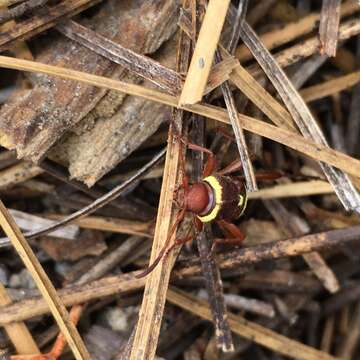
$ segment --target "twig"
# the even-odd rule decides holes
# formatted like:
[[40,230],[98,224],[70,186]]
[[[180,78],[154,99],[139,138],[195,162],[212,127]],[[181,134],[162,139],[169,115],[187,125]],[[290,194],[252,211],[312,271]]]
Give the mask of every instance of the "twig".
[[[291,132],[244,115],[238,114],[244,129],[257,134],[276,141],[316,159],[327,163],[357,177],[360,172],[360,162],[354,158],[333,150],[323,145],[315,143]],[[19,70],[39,72],[45,73],[79,81],[106,88],[116,90],[165,104],[174,107],[178,107],[178,101],[176,97],[159,92],[153,89],[147,89],[139,85],[129,84],[99,76],[89,74],[59,67],[41,64],[34,62],[17,59],[9,57],[0,56],[0,66]],[[224,110],[219,107],[199,104],[183,107],[183,109],[224,123],[229,123],[228,115]]]
[[179,105],[182,106],[186,104],[194,104],[201,101],[209,75],[215,52],[220,36],[221,31],[224,23],[226,14],[231,0],[210,0],[206,12],[199,34],[195,49],[182,91],[179,101]]
[[[304,102],[292,85],[281,68],[276,62],[264,45],[260,41],[253,29],[245,22],[243,22],[241,37],[247,46],[248,46],[271,81],[284,102],[301,132],[307,138],[313,139],[317,143],[327,146],[326,140],[318,125]],[[344,173],[332,167],[325,163],[319,162],[328,180],[333,186],[336,193],[346,210],[354,210],[360,213],[360,196],[354,187],[348,176]]]
[[[360,238],[360,225],[351,227],[313,234],[291,239],[265,244],[229,252],[218,256],[218,263],[221,269],[224,269],[252,265],[262,261],[271,259],[273,260],[288,256],[297,256],[314,251],[318,251],[341,245],[350,241],[356,240]],[[197,260],[194,260],[184,268],[174,271],[174,276],[184,276],[197,274],[202,272]]]
[[[91,187],[92,188],[87,187],[84,183],[78,180],[74,179],[70,179],[70,177],[67,170],[62,168],[61,166],[51,160],[45,159],[38,166],[52,176],[78,190],[90,196],[91,198],[96,199],[105,195],[107,190],[96,184]],[[126,206],[122,200],[114,199],[111,205],[115,207],[121,211],[123,211]]]
[[40,291],[48,303],[53,315],[70,346],[76,359],[80,360],[87,359],[91,359],[84,345],[76,328],[71,322],[68,314],[56,291],[29,245],[4,205],[0,201],[0,223],[4,231],[11,241],[16,250],[31,274]]
[[[229,352],[234,351],[234,347],[230,330],[226,315],[226,307],[223,295],[223,288],[219,269],[212,255],[212,258],[207,261],[202,260],[201,262],[202,270],[209,294],[209,299],[212,316],[212,319],[215,324],[216,337],[219,345],[221,345],[224,352]],[[202,259],[210,254],[211,252],[210,240],[212,236],[211,231],[208,224],[205,224],[203,231],[198,235],[203,238],[198,242],[198,247],[201,260]]]
[[336,55],[338,36],[338,31],[340,19],[340,8],[341,0],[323,0],[320,19],[319,34],[321,44],[321,48],[320,50],[321,54],[325,54],[330,57],[330,56],[334,57]]
[[62,220],[49,227],[44,228],[41,230],[34,232],[24,234],[28,240],[48,233],[68,224],[76,219],[78,219],[91,213],[110,202],[117,197],[137,180],[145,174],[163,158],[166,149],[163,149],[149,162],[128,179],[110,191],[87,206],[76,212],[66,217]]
[[1,34],[0,35],[0,51],[3,51],[11,47],[13,42],[19,40],[24,40],[54,26],[59,21],[67,17],[73,16],[89,7],[91,7],[102,0],[64,0],[59,4],[49,8],[50,10],[45,12],[16,25],[6,32]]
[[[255,342],[282,354],[301,360],[315,360],[336,359],[335,357],[288,338],[253,322],[247,320],[246,319],[228,312],[229,322],[232,330],[239,335],[245,338]],[[167,297],[170,302],[187,310],[207,320],[211,320],[211,313],[209,307],[202,301],[188,294],[176,289],[169,289]]]
[[[16,350],[18,354],[24,355],[29,354],[39,354],[40,351],[37,345],[26,326],[24,322],[15,322],[4,326],[5,330]],[[0,305],[3,306],[11,304],[12,302],[4,286],[0,282]]]
[[[225,306],[221,275],[214,255],[211,251],[212,237],[210,224],[204,224],[202,232],[196,237],[196,241],[202,269],[202,275],[205,280],[205,284],[208,295],[215,328],[215,337],[217,345],[222,351],[227,352],[233,350],[234,346],[229,325],[226,318],[226,304]],[[205,119],[193,114],[194,122],[192,132],[193,140],[197,145],[205,146]],[[204,156],[203,152],[192,152],[192,162],[193,168],[191,180],[195,182],[201,181],[203,176]]]

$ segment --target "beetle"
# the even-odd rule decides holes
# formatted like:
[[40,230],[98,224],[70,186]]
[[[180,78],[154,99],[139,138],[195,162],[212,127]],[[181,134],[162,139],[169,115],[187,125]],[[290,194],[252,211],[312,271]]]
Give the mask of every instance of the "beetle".
[[[162,258],[166,256],[176,245],[180,245],[192,240],[202,230],[203,224],[213,222],[217,223],[224,234],[225,238],[214,240],[211,252],[213,252],[216,245],[221,243],[228,244],[239,245],[244,241],[245,237],[241,231],[233,222],[243,215],[247,205],[248,197],[243,177],[227,175],[242,168],[240,160],[236,160],[220,171],[216,171],[216,157],[212,151],[204,147],[194,144],[186,142],[187,147],[192,150],[202,152],[207,154],[208,158],[203,171],[202,180],[189,186],[189,179],[185,172],[185,160],[181,156],[181,167],[184,173],[182,185],[177,193],[177,197],[176,201],[180,209],[163,247],[154,261],[147,269],[135,277],[140,278],[146,276],[155,268]],[[171,246],[169,243],[176,229],[188,213],[192,214],[195,231],[195,235],[189,235],[182,239],[177,239]],[[283,175],[277,171],[271,172],[258,173],[255,177],[259,180],[274,180]]]

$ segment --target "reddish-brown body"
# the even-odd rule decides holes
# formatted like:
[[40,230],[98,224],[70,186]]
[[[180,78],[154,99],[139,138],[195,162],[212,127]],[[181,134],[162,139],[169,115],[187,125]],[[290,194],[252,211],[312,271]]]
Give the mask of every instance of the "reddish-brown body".
[[193,212],[203,222],[209,222],[215,220],[225,220],[230,222],[235,220],[241,216],[245,209],[247,201],[246,189],[243,182],[238,177],[228,176],[224,176],[216,174],[205,178],[200,182],[196,183],[189,188],[184,197],[186,210]]

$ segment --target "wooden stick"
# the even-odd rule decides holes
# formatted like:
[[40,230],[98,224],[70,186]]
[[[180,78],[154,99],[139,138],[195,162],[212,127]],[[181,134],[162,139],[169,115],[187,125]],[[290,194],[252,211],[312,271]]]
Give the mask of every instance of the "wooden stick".
[[341,0],[322,0],[322,6],[320,20],[319,33],[319,37],[321,45],[321,49],[320,50],[321,54],[325,54],[330,57],[335,57],[337,48],[338,38],[338,33],[340,18],[340,8]]
[[41,265],[20,230],[2,202],[0,200],[0,224],[4,231],[11,241],[14,247],[32,276],[40,291],[48,303],[54,317],[67,340],[72,350],[76,360],[91,359],[84,345],[76,328],[71,322],[68,314],[55,289],[51,283]]
[[[234,332],[241,336],[282,354],[300,360],[334,360],[337,358],[279,334],[253,322],[247,320],[240,316],[228,312],[229,323]],[[168,290],[167,298],[170,302],[207,320],[211,320],[211,312],[208,305],[205,302],[198,299],[197,298],[175,288],[172,288]]]
[[[244,129],[283,144],[317,160],[325,162],[355,176],[360,173],[360,161],[356,159],[322,145],[306,139],[294,133],[266,123],[242,114],[238,114]],[[162,93],[153,89],[148,89],[142,86],[133,84],[129,84],[99,76],[64,68],[42,64],[4,56],[0,56],[0,66],[13,69],[27,71],[39,72],[84,82],[93,85],[127,93],[131,95],[138,96],[174,107],[178,107],[178,100],[176,97]],[[183,107],[183,109],[224,123],[229,123],[228,115],[224,109],[214,106],[199,104]]]
[[230,0],[210,0],[206,12],[199,34],[199,35],[191,62],[183,88],[179,101],[179,105],[182,106],[186,104],[194,104],[201,101],[213,61],[215,52],[220,36],[230,2]]
[[[274,259],[290,256],[296,256],[315,251],[319,251],[323,249],[337,246],[360,238],[360,225],[356,226],[308,235],[296,238],[260,245],[233,251],[218,256],[218,262],[220,267],[224,269],[251,265],[265,260]],[[184,268],[174,271],[174,276],[183,276],[192,275],[200,273],[201,269],[197,259],[189,264]]]
[[[16,350],[18,354],[22,355],[33,354],[40,354],[40,351],[38,347],[31,334],[23,322],[15,322],[4,326],[5,330]],[[0,282],[0,305],[3,306],[11,304],[12,302],[4,286]]]

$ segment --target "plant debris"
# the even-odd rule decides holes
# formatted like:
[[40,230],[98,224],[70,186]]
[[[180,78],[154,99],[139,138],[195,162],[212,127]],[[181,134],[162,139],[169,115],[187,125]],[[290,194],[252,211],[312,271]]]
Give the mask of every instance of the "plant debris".
[[0,240],[0,358],[14,360],[79,359],[119,360],[160,359],[267,359],[288,357],[305,360],[359,359],[360,355],[360,245],[360,116],[360,5],[358,1],[247,0],[0,0]]

